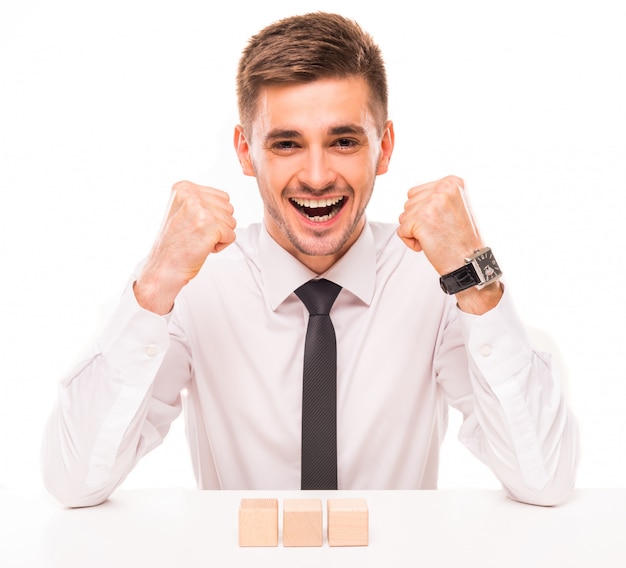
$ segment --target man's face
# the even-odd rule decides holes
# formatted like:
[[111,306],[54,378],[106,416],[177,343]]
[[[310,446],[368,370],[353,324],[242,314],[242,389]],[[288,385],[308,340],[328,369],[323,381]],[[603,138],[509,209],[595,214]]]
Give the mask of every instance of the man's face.
[[347,251],[359,235],[365,222],[364,212],[372,193],[376,176],[386,172],[393,147],[393,126],[388,122],[380,135],[371,109],[368,87],[364,79],[353,77],[340,79],[324,79],[304,84],[267,86],[260,92],[256,116],[251,125],[251,137],[247,140],[240,126],[235,131],[235,145],[245,173],[256,177],[264,207],[264,220],[269,233],[285,249],[314,271],[320,273],[326,270]]

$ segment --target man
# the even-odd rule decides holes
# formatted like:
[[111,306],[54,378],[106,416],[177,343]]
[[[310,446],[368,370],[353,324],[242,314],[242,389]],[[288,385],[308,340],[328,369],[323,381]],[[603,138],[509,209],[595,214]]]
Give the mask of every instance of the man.
[[[188,438],[199,488],[254,489],[334,488],[345,489],[436,488],[439,447],[445,433],[448,404],[464,413],[460,440],[495,473],[512,499],[546,505],[564,500],[574,484],[577,459],[577,430],[547,356],[533,351],[499,279],[499,266],[483,243],[466,206],[462,180],[452,176],[411,189],[398,226],[371,222],[364,215],[377,176],[387,172],[394,145],[394,126],[387,116],[387,84],[379,47],[355,23],[337,15],[317,13],[276,21],[251,39],[240,60],[237,79],[240,124],[235,128],[234,144],[244,175],[255,176],[264,206],[263,223],[237,230],[227,192],[186,182],[175,184],[168,215],[151,251],[130,282],[95,351],[63,384],[45,435],[43,457],[45,484],[60,501],[71,506],[94,505],[107,499],[141,457],[160,443],[185,402]],[[324,422],[309,428],[309,392],[315,397],[325,390],[318,377],[312,388],[305,380],[310,368],[309,309],[303,287],[310,281],[332,281],[334,303],[321,314],[336,336],[317,356],[324,368],[332,368],[332,400],[316,403],[325,409],[337,407],[328,438],[315,442],[322,453],[332,448],[330,485],[308,485],[309,463],[323,460],[308,451],[309,440],[328,430]]]

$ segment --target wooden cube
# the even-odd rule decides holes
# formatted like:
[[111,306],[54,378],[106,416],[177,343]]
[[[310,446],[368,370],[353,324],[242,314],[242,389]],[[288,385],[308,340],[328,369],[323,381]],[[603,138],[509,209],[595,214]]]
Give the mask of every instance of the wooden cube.
[[239,545],[242,547],[273,547],[278,546],[278,499],[242,499],[240,504],[239,513]]
[[307,547],[322,546],[323,540],[323,516],[322,501],[318,499],[286,499],[283,504],[283,545],[286,547]]
[[328,541],[329,546],[368,546],[368,533],[369,519],[367,503],[365,499],[329,499],[327,502],[327,519]]

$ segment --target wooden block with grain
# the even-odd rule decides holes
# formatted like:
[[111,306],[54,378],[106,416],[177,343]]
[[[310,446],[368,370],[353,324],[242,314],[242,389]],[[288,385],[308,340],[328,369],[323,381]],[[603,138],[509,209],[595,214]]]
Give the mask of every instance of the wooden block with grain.
[[278,546],[278,499],[242,499],[240,504],[239,513],[239,545],[242,547],[274,547]]
[[321,499],[286,499],[283,504],[283,545],[286,547],[307,547],[322,546],[323,540],[323,512]]
[[369,515],[367,503],[365,499],[346,499],[338,498],[327,500],[327,522],[328,542],[329,546],[367,546],[369,541]]

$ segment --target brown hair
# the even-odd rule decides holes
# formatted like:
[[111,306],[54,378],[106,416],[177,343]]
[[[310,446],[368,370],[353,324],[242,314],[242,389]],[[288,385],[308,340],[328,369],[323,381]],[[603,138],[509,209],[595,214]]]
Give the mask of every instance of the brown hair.
[[285,18],[266,27],[250,39],[240,58],[237,75],[237,92],[240,120],[246,131],[250,128],[255,115],[259,92],[264,85],[286,83],[304,83],[331,77],[343,78],[357,76],[365,79],[371,91],[372,107],[381,130],[387,118],[388,95],[386,73],[381,52],[370,35],[363,31],[357,23],[340,15],[318,12]]

